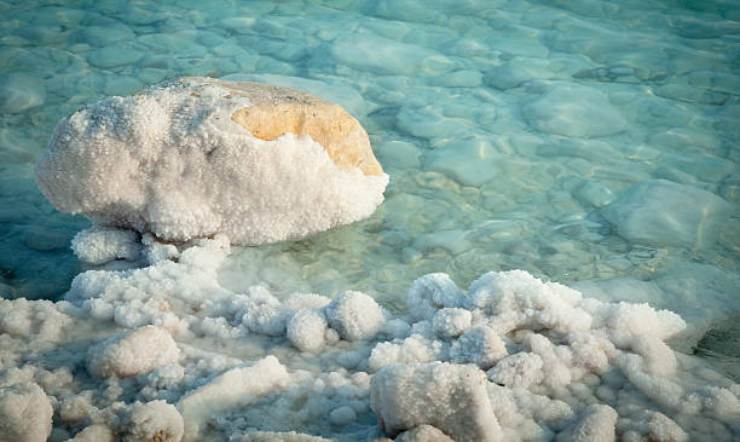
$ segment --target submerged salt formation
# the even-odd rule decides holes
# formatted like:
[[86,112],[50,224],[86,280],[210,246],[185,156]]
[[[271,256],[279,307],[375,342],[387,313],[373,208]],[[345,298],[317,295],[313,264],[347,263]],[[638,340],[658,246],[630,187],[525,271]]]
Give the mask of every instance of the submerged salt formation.
[[222,233],[238,244],[259,244],[301,237],[366,218],[381,204],[388,179],[373,154],[367,134],[358,122],[341,107],[305,93],[286,88],[256,83],[222,81],[208,78],[187,78],[128,97],[111,97],[80,110],[59,123],[49,143],[49,150],[37,163],[37,183],[46,197],[60,210],[88,216],[98,224],[128,228],[150,233],[163,240],[180,242]]
[[[665,342],[681,334],[686,325],[678,315],[643,304],[601,302],[557,283],[544,282],[523,271],[489,272],[462,291],[445,273],[421,276],[409,290],[405,311],[394,315],[363,293],[350,291],[331,299],[317,294],[297,293],[279,299],[264,286],[237,293],[220,285],[217,271],[231,251],[227,237],[218,236],[178,247],[148,238],[139,247],[149,266],[126,270],[91,270],[78,275],[62,301],[0,300],[0,408],[5,428],[21,432],[25,424],[11,406],[18,402],[50,403],[54,412],[52,440],[148,440],[325,441],[384,440],[413,441],[524,440],[727,441],[740,437],[740,386],[705,365],[701,360],[673,351]],[[119,256],[130,247],[122,232],[108,231],[93,241],[78,241],[77,254],[95,256],[103,243],[108,256]],[[40,436],[52,416],[51,410],[41,418]]]

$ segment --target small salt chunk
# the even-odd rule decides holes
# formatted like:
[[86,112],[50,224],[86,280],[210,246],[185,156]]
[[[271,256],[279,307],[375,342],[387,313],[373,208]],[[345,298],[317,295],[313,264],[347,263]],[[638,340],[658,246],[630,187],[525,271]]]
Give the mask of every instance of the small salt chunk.
[[589,442],[593,441],[604,442],[613,442],[615,439],[615,427],[618,415],[614,409],[606,405],[594,404],[586,408],[581,419],[574,424],[558,434],[557,442]]
[[93,227],[80,232],[73,238],[71,246],[73,251],[78,258],[83,261],[90,264],[97,265],[118,259],[134,260],[138,258],[140,254],[141,248],[137,235],[134,231],[121,229],[102,227]]
[[132,406],[128,418],[125,434],[123,438],[123,442],[137,442],[141,441],[152,442],[178,442],[183,438],[184,432],[184,423],[183,418],[178,411],[176,407],[161,400],[157,400],[147,403],[137,403]]
[[102,424],[94,424],[85,428],[74,436],[69,442],[115,442],[116,440],[114,433],[110,428]]
[[407,301],[407,305],[412,316],[418,320],[427,319],[431,319],[435,312],[440,309],[446,307],[459,307],[463,299],[464,295],[463,291],[455,284],[447,274],[441,273],[433,273],[422,276],[414,281],[409,291]]
[[432,323],[436,335],[443,339],[458,337],[470,328],[472,319],[472,315],[470,311],[459,308],[443,308],[434,315]]
[[451,438],[438,429],[430,425],[423,424],[413,429],[402,433],[393,441],[398,442],[455,442]]
[[91,347],[88,352],[87,367],[90,372],[97,377],[104,378],[115,376],[122,377],[128,377],[149,372],[154,369],[177,361],[181,352],[172,337],[166,330],[155,326],[146,326],[122,335],[115,336]]
[[[663,414],[658,412],[653,412],[647,423],[648,434],[648,438],[650,441],[661,442],[684,442],[690,439],[689,438],[688,434],[674,421]],[[735,413],[738,413],[737,408],[736,409]]]
[[543,368],[544,363],[541,357],[537,354],[525,352],[521,352],[507,357],[501,360],[491,369],[487,373],[490,380],[500,385],[512,388],[527,388],[531,385],[541,383],[544,377]]
[[337,331],[342,338],[351,341],[372,339],[381,329],[385,321],[383,313],[380,307],[372,297],[360,292],[348,291],[335,298],[326,308],[326,314],[330,326]]
[[50,401],[46,394],[37,384],[25,382],[0,388],[0,442],[44,442],[51,433],[53,409]]
[[486,389],[486,381],[484,373],[474,366],[434,362],[423,364],[396,364],[384,367],[375,374],[371,386],[371,407],[379,418],[383,431],[390,436],[426,424],[436,427],[455,440],[498,441],[501,431],[497,419],[493,412]]
[[302,309],[297,312],[288,320],[287,327],[287,338],[295,347],[302,351],[309,352],[318,351],[324,346],[327,327],[327,322],[322,313],[314,310]]
[[281,389],[291,379],[287,370],[275,356],[270,355],[247,367],[239,367],[233,368],[218,376],[209,382],[187,393],[179,402],[178,408],[184,418],[185,426],[185,441],[195,441],[202,440],[200,432],[205,428],[209,419],[230,410],[247,405],[265,395]]

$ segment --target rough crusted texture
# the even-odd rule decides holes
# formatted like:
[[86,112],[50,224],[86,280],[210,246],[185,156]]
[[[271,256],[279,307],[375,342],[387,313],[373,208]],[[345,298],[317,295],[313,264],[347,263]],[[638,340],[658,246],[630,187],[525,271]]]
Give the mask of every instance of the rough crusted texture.
[[402,433],[393,441],[397,442],[455,442],[455,441],[438,429],[430,425],[423,424],[413,429]]
[[182,416],[174,406],[164,401],[152,401],[144,404],[140,403],[134,404],[131,408],[126,424],[126,433],[123,438],[123,442],[178,442],[183,439],[184,431],[184,425]]
[[169,333],[160,327],[146,326],[132,332],[106,340],[90,349],[87,366],[89,371],[96,376],[103,378],[114,376],[127,377],[149,372],[158,367],[177,361],[180,353],[176,344]]
[[[370,410],[370,382],[389,366],[400,367],[399,377],[383,392],[389,404],[404,403],[403,411],[383,410],[384,420],[396,422],[407,417],[438,418],[454,427],[472,428],[470,414],[457,414],[437,397],[460,388],[469,400],[469,385],[456,374],[487,371],[482,383],[502,441],[545,440],[615,434],[617,440],[734,440],[740,433],[740,387],[696,358],[673,351],[665,342],[686,326],[678,315],[642,304],[610,303],[587,297],[563,285],[542,281],[523,271],[493,272],[483,275],[464,292],[445,275],[424,276],[412,286],[407,313],[391,314],[359,295],[334,302],[315,294],[292,294],[280,300],[264,286],[237,293],[220,285],[218,269],[230,251],[227,239],[221,236],[177,249],[177,260],[162,258],[148,267],[122,271],[88,271],[78,276],[63,301],[0,300],[0,387],[27,382],[38,383],[60,408],[54,419],[55,431],[79,432],[88,421],[108,426],[118,439],[124,436],[133,401],[165,400],[178,405],[190,438],[221,439],[262,431],[283,432],[293,430],[338,440],[367,440],[380,434],[375,416]],[[86,355],[106,349],[95,346],[92,338],[119,328],[137,329],[152,323],[166,328],[177,338],[180,358],[132,378],[93,378],[83,369]],[[462,336],[439,331],[446,315],[460,315],[459,308],[470,312],[471,326]],[[438,376],[415,371],[418,366],[446,366]],[[331,306],[335,323],[323,326]],[[141,253],[161,245],[148,240]],[[367,321],[369,310],[380,310],[375,320]],[[457,440],[442,423],[435,426]],[[403,426],[410,430],[420,424],[415,421]],[[260,361],[244,368],[245,361]]]
[[364,293],[352,291],[348,291],[336,297],[326,308],[326,314],[329,325],[336,330],[342,338],[352,341],[370,339],[381,329],[384,321],[383,313],[379,305],[370,297]]
[[76,256],[81,260],[87,263],[96,265],[101,264],[117,259],[136,260],[139,256],[141,246],[135,232],[128,230],[115,229],[100,227],[93,227],[80,232],[73,238],[71,246]]
[[595,404],[590,406],[585,410],[584,415],[581,419],[559,434],[557,440],[559,442],[613,442],[615,438],[615,427],[617,419],[617,413],[609,406]]
[[21,383],[0,388],[0,442],[44,442],[51,432],[53,409],[48,397],[40,387],[33,383]]
[[484,373],[475,367],[436,362],[426,364],[408,364],[387,366],[380,370],[373,378],[371,390],[371,406],[380,419],[381,427],[387,434],[392,435],[425,424],[432,425],[458,441],[493,441],[500,440],[500,429],[490,404],[486,390],[486,379]]
[[[59,123],[49,143],[49,149],[37,163],[37,181],[44,194],[59,210],[86,215],[99,224],[131,228],[140,232],[149,232],[161,239],[180,242],[225,232],[235,244],[259,244],[301,237],[365,218],[381,203],[388,178],[376,165],[366,134],[355,120],[345,112],[339,128],[329,125],[342,114],[335,106],[292,90],[266,85],[233,83],[204,78],[188,78],[129,97],[111,97],[82,109]],[[270,121],[286,124],[254,135],[241,124],[254,130]],[[350,130],[349,118],[357,126]]]
[[273,356],[269,356],[248,367],[235,368],[224,373],[205,385],[191,392],[179,402],[178,407],[185,419],[185,440],[198,440],[198,434],[202,427],[211,416],[216,416],[221,412],[239,406],[243,406],[258,398],[279,388],[288,381],[289,376],[285,367]]

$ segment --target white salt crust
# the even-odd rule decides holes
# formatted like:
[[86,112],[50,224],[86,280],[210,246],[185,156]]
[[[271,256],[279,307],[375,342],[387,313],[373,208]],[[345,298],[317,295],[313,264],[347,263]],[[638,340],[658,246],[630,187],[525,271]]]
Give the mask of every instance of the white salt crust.
[[149,232],[161,239],[180,242],[221,233],[228,235],[233,243],[254,245],[301,237],[367,218],[382,201],[389,176],[366,176],[357,168],[340,168],[330,158],[323,147],[308,136],[297,136],[289,132],[273,141],[262,141],[231,120],[234,110],[250,106],[249,100],[202,78],[188,78],[160,87],[148,89],[135,96],[107,98],[80,110],[58,124],[45,152],[37,164],[37,181],[44,195],[60,210],[89,217],[98,224],[132,228],[140,232]]
[[[411,285],[406,312],[391,315],[366,294],[348,291],[332,300],[319,295],[298,293],[279,299],[262,285],[238,294],[220,285],[217,270],[231,249],[224,235],[179,247],[174,260],[161,257],[148,267],[128,270],[91,270],[78,275],[62,301],[0,300],[0,410],[12,410],[17,400],[49,401],[54,407],[53,434],[83,440],[161,435],[164,440],[334,440],[347,441],[399,436],[399,440],[489,440],[626,440],[631,441],[736,440],[740,435],[740,386],[706,366],[701,360],[673,351],[665,341],[680,334],[686,325],[678,315],[643,304],[601,302],[559,284],[540,281],[524,271],[488,272],[463,291],[443,273],[424,276]],[[21,415],[4,411],[4,426],[20,432],[26,424]],[[142,256],[164,245],[151,238],[141,245]],[[29,391],[20,396],[7,392]]]

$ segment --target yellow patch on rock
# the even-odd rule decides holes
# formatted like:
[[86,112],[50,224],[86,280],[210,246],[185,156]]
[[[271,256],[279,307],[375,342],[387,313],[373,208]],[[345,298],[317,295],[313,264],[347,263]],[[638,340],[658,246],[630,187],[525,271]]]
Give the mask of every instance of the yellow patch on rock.
[[326,149],[327,154],[339,167],[346,168],[358,167],[365,175],[383,175],[382,167],[375,157],[367,133],[357,120],[340,106],[307,93],[284,87],[259,83],[212,80],[216,84],[232,91],[236,95],[248,98],[252,105],[234,111],[230,118],[236,123],[248,130],[254,137],[268,141],[274,140],[287,133],[298,135],[307,135]]

